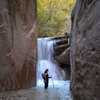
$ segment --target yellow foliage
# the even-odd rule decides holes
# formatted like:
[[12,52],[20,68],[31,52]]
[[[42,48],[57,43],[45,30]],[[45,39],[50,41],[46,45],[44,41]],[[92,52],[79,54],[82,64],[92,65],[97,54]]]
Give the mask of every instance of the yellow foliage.
[[[71,11],[76,1],[77,0],[37,0],[38,2],[38,22],[40,26],[39,25],[39,29],[43,29],[43,30],[39,30],[40,33],[43,31],[43,33],[48,32],[49,30],[49,34],[51,30],[53,31],[53,33],[57,34],[63,32],[63,33],[65,32],[67,28],[66,29],[66,24],[65,24],[67,19],[69,19],[71,14]],[[49,29],[53,27],[55,29],[51,29]],[[59,27],[59,30],[55,28],[58,28]],[[54,33],[57,32],[59,33]],[[48,30],[46,30],[47,28]],[[58,24],[59,22],[59,25]]]

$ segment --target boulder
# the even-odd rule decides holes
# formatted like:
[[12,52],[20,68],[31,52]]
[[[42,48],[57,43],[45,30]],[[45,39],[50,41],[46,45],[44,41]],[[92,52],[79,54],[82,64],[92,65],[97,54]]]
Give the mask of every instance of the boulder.
[[56,56],[56,59],[59,63],[64,64],[70,64],[70,47],[68,48],[58,56]]
[[36,80],[36,57],[37,33],[37,24],[36,17],[37,19],[36,8],[36,0],[0,0],[0,91],[13,90],[14,90],[31,87],[31,86],[35,86]]
[[64,79],[65,80],[70,80],[70,47],[68,48],[58,56],[56,54],[55,59],[56,60],[60,67],[61,68],[62,68],[65,74]]
[[71,36],[71,89],[75,97],[74,96],[74,100],[100,100],[100,0],[77,0],[76,4],[72,12],[72,16],[71,20],[72,20],[71,34],[70,38]]

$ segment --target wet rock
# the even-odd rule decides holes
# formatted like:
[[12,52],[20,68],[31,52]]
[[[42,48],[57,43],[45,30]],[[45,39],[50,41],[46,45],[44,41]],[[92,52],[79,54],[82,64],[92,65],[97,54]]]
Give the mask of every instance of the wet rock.
[[72,15],[72,20],[71,37],[71,88],[76,100],[99,100],[100,98],[100,0],[77,0],[77,2],[73,10]]
[[56,59],[59,63],[66,64],[70,64],[70,47],[68,48],[58,56],[57,55]]
[[0,91],[11,90],[17,89],[30,87],[35,85],[35,77],[36,57],[36,44],[37,46],[36,40],[37,36],[36,34],[37,30],[36,25],[37,24],[36,19],[36,0],[28,0],[30,1],[24,0],[0,0]]
[[67,36],[57,37],[51,38],[56,41],[56,45],[54,46],[55,56],[58,56],[62,54],[66,49],[70,47],[69,42],[69,35],[65,35]]
[[69,80],[70,78],[70,47],[68,48],[58,56],[55,57],[55,58],[59,65],[63,70],[65,73],[65,77],[64,78],[65,80]]

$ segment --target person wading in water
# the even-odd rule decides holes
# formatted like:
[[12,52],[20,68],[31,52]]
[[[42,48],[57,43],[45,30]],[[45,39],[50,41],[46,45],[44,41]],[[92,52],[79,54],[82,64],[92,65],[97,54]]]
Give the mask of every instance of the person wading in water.
[[44,78],[44,88],[47,89],[48,87],[49,82],[49,78],[53,78],[51,77],[49,77],[48,71],[50,70],[46,69],[44,72],[43,76]]

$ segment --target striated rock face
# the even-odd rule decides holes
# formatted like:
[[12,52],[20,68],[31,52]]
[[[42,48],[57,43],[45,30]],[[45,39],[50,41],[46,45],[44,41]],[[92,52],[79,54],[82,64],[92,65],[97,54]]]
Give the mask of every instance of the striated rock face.
[[77,0],[77,2],[74,9],[73,8],[72,16],[72,20],[71,37],[71,87],[72,91],[75,96],[75,100],[100,100],[100,0]]
[[31,86],[35,86],[36,74],[35,75],[36,67],[36,44],[37,46],[36,40],[37,36],[36,31],[37,33],[36,24],[36,16],[37,18],[36,11],[36,0],[0,0],[0,91],[9,90],[19,89],[22,88],[26,88]]

